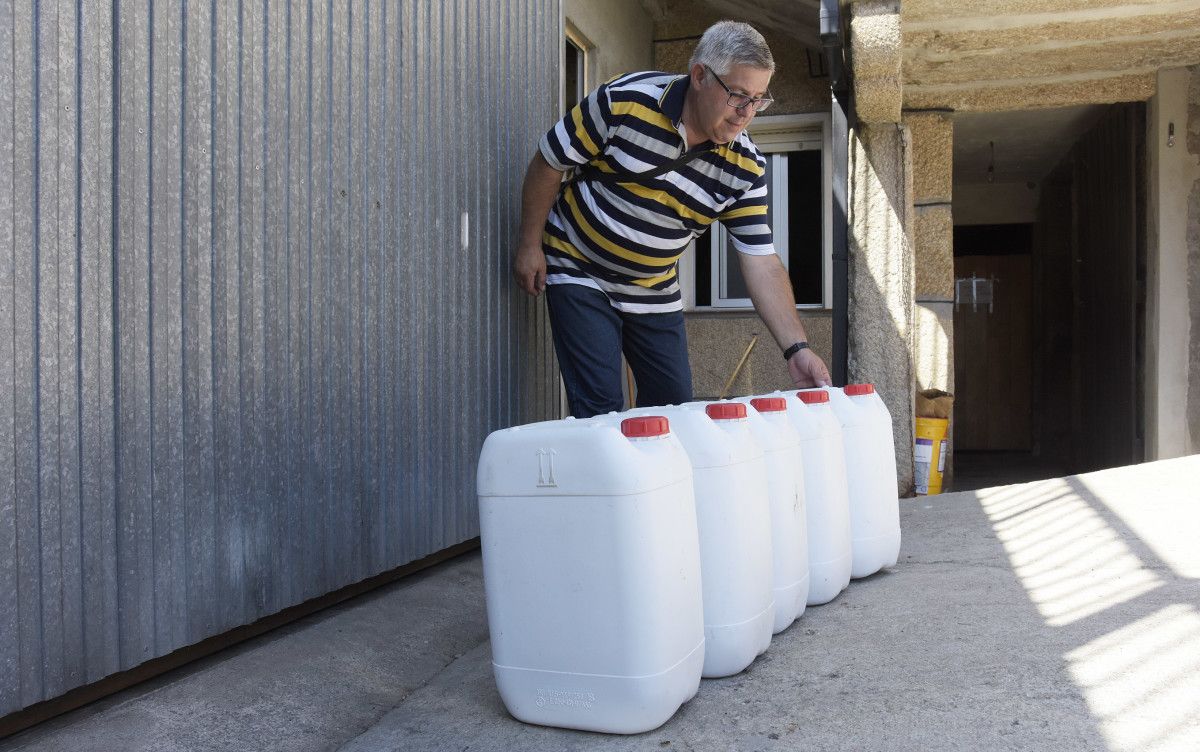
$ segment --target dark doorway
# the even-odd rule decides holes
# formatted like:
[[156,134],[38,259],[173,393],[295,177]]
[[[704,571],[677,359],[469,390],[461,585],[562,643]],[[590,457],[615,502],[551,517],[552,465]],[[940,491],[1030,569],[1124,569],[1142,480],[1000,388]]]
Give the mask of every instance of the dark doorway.
[[[1100,107],[1075,140],[1034,179],[1028,180],[1028,221],[974,224],[955,228],[955,489],[971,487],[970,478],[998,480],[997,470],[1014,467],[1013,482],[1033,479],[1030,474],[1064,475],[1135,463],[1143,460],[1143,328],[1145,301],[1144,105],[1137,103]],[[1002,134],[984,143],[1004,143]]]

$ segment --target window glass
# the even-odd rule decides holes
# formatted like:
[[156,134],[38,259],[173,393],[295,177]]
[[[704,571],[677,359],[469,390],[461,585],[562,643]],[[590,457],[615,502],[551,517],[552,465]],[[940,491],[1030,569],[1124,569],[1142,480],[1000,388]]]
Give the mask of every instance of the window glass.
[[[770,194],[766,217],[773,234],[776,252],[787,270],[798,307],[825,308],[832,302],[825,299],[831,262],[831,248],[826,225],[831,190],[824,149],[828,148],[827,121],[814,128],[812,119],[799,119],[796,131],[781,130],[772,122],[773,130],[765,130],[759,146],[767,160],[767,177]],[[696,239],[694,255],[688,255],[680,262],[691,288],[685,296],[686,304],[695,308],[726,309],[747,309],[752,307],[738,254],[727,231],[717,222]]]
[[568,111],[581,101],[587,92],[583,91],[583,51],[569,39],[565,39],[564,70],[564,101],[565,107]]
[[719,226],[715,223],[707,228],[696,240],[694,246],[695,304],[697,306],[709,306],[713,305],[712,296],[712,243],[713,229]]
[[788,269],[798,305],[818,305],[822,303],[824,271],[823,232],[822,157],[820,150],[787,152],[789,166],[786,197],[779,197],[781,201],[786,201],[788,220]]

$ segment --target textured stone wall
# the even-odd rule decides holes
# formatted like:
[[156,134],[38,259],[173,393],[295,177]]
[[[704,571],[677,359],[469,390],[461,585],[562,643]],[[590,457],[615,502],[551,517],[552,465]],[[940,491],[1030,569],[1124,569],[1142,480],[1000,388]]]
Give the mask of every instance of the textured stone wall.
[[901,39],[900,4],[894,0],[865,0],[854,5],[850,25],[850,57],[852,61],[856,111],[860,120],[869,123],[896,122],[900,121],[903,90],[901,79]]
[[[759,337],[747,361],[730,387],[729,395],[740,396],[790,389],[792,383],[778,346],[761,320],[752,312],[731,312],[709,313],[689,313],[686,321],[689,351],[693,374],[693,391],[696,399],[716,399],[734,372],[740,359],[755,334]],[[803,314],[805,327],[811,347],[828,363],[832,350],[832,319],[828,313]]]
[[913,199],[910,134],[907,127],[899,124],[862,125],[851,134],[849,158],[849,301],[849,382],[872,382],[892,413],[898,468],[898,487],[902,494],[912,493],[914,468],[912,463],[915,380],[911,355],[914,343],[914,308],[915,286],[911,228]]

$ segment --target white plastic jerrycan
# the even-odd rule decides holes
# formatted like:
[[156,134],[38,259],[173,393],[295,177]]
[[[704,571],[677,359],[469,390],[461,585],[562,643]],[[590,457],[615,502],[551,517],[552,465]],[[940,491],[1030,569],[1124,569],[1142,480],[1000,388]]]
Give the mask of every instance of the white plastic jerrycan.
[[553,421],[492,432],[482,447],[477,476],[485,590],[495,678],[502,699],[512,716],[529,723],[612,733],[640,733],[659,727],[698,691],[705,650],[698,539],[690,463],[665,418],[648,416],[615,423],[598,419]]
[[734,675],[749,666],[770,644],[774,622],[770,513],[764,455],[750,432],[744,403],[690,403],[680,406],[635,409],[623,415],[653,413],[667,415],[692,464],[699,543],[703,600],[705,645],[703,677],[712,678]]
[[865,577],[897,562],[901,539],[899,521],[895,450],[890,414],[871,384],[851,384],[842,389],[826,387],[832,409],[841,424],[846,458],[848,493],[851,517],[853,559],[852,578]]
[[736,400],[750,405],[747,416],[751,431],[764,451],[770,504],[773,560],[773,594],[775,605],[774,633],[780,633],[804,612],[807,603],[810,580],[804,479],[799,437],[787,415],[786,399],[782,397],[744,397]]
[[799,436],[805,486],[810,580],[807,605],[821,605],[834,599],[850,583],[852,561],[850,516],[846,484],[844,452],[840,424],[828,405],[828,396],[822,392],[802,392],[788,391],[764,396],[785,397],[788,418]]

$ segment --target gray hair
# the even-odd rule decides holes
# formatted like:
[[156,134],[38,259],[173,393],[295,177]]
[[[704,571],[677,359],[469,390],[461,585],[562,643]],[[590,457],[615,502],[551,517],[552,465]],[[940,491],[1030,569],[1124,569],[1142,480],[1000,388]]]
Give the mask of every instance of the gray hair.
[[741,65],[774,72],[775,64],[769,48],[763,36],[749,24],[727,20],[723,20],[712,25],[703,34],[689,62],[689,71],[695,64],[706,65],[719,75],[727,75],[734,66]]

